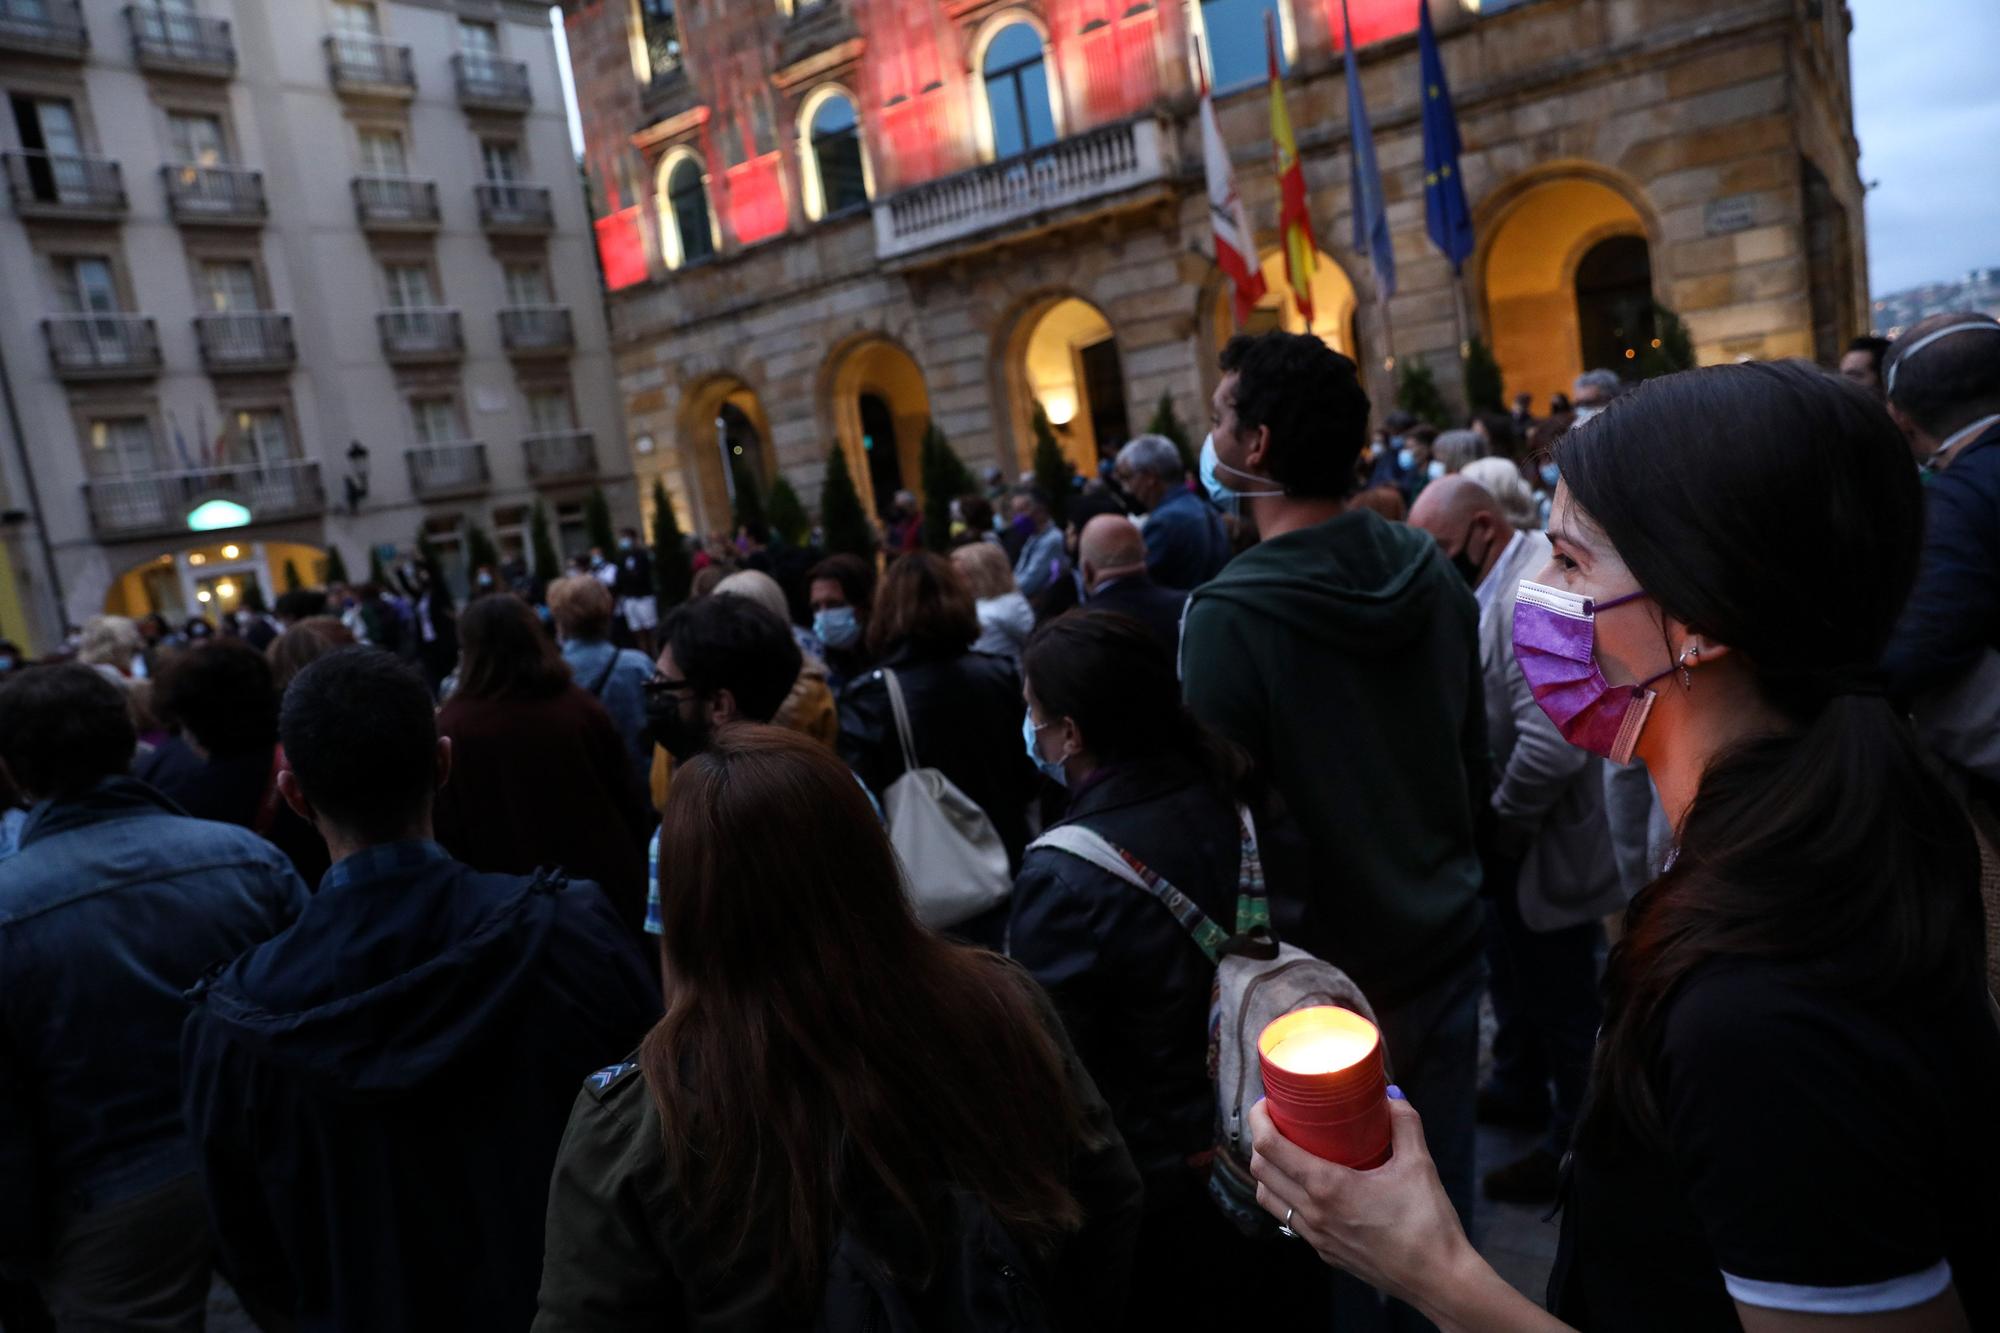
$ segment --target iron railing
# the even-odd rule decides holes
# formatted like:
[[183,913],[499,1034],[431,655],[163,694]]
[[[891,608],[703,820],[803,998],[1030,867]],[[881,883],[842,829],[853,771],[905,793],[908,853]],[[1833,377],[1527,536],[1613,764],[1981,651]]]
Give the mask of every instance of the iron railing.
[[42,321],[53,368],[63,378],[113,378],[151,375],[161,368],[161,352],[154,319],[141,315],[114,313],[94,313],[52,316]]

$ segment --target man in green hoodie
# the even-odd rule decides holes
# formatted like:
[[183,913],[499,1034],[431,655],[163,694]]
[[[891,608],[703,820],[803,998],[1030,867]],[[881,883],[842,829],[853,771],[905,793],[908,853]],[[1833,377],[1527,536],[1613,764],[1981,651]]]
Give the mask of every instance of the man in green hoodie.
[[1235,500],[1254,522],[1263,539],[1192,596],[1184,623],[1180,662],[1188,704],[1201,719],[1247,749],[1297,822],[1309,871],[1286,884],[1273,864],[1273,908],[1280,936],[1347,970],[1379,1011],[1395,1080],[1423,1116],[1428,1145],[1461,1218],[1470,1223],[1482,910],[1473,823],[1485,789],[1487,751],[1475,601],[1429,535],[1349,504],[1371,409],[1352,362],[1312,336],[1272,332],[1234,338],[1223,352],[1203,473],[1218,503]]

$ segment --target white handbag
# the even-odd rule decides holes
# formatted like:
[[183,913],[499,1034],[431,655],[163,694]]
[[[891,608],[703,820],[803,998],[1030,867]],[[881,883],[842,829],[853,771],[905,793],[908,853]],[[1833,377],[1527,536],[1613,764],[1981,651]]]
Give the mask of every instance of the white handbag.
[[930,929],[949,929],[1005,901],[1013,886],[1006,849],[987,814],[938,770],[919,767],[906,704],[895,672],[885,668],[881,673],[888,692],[906,769],[883,793],[890,840],[901,862],[905,889],[917,918]]

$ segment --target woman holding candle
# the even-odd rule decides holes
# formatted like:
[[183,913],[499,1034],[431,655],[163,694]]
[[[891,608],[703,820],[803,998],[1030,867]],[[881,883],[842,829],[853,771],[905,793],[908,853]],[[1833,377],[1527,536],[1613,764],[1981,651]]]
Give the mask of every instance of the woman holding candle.
[[851,1327],[881,1313],[875,1261],[922,1328],[974,1327],[969,1308],[1045,1309],[1059,1327],[1102,1328],[1121,1310],[1137,1222],[1138,1180],[1110,1117],[1042,991],[1013,963],[923,930],[908,907],[887,835],[852,774],[820,744],[776,727],[732,725],[676,773],[663,816],[661,876],[666,1013],[631,1062],[593,1075],[576,1102],[553,1177],[537,1333]]
[[[1327,1310],[1328,1276],[1301,1248],[1253,1244],[1237,1233],[1208,1195],[1209,1153],[1215,1142],[1215,1095],[1207,1068],[1209,1004],[1217,969],[1173,914],[1155,898],[1103,869],[1055,847],[1036,847],[1025,855],[1011,902],[1008,950],[1050,991],[1085,1064],[1106,1098],[1143,1178],[1146,1200],[1127,1326],[1136,1329],[1231,1327],[1235,1320]],[[1069,793],[1061,825],[1081,825],[1144,862],[1226,930],[1234,923],[1242,844],[1236,804],[1247,788],[1245,756],[1201,725],[1184,707],[1172,659],[1157,638],[1137,621],[1108,612],[1072,612],[1042,626],[1025,649],[1026,741],[1031,758]],[[1258,821],[1267,859],[1276,821]]]
[[1981,976],[1977,856],[1969,828],[1872,675],[1915,572],[1922,515],[1919,485],[1896,427],[1865,393],[1805,366],[1740,364],[1651,381],[1559,444],[1552,563],[1522,588],[1515,647],[1538,699],[1570,740],[1621,762],[1644,757],[1679,840],[1668,870],[1633,901],[1605,980],[1606,1018],[1563,1195],[1563,1240],[1545,1313],[1512,1291],[1471,1249],[1437,1183],[1414,1110],[1393,1103],[1394,1157],[1370,1173],[1319,1162],[1278,1136],[1260,1107],[1255,1165],[1262,1201],[1330,1261],[1417,1305],[1446,1329],[1959,1329],[2000,1324],[2000,1033]]

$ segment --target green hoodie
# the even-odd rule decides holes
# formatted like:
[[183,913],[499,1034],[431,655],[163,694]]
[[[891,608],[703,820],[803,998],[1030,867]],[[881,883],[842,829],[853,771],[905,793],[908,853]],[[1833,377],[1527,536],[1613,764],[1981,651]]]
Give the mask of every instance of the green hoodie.
[[1297,822],[1310,856],[1303,883],[1272,882],[1280,930],[1286,939],[1345,969],[1375,1003],[1396,1003],[1444,977],[1472,955],[1481,931],[1480,868],[1474,845],[1474,812],[1487,780],[1487,749],[1475,603],[1463,581],[1427,534],[1359,509],[1259,544],[1192,595],[1184,626],[1180,662],[1188,704],[1200,718],[1247,749]]

